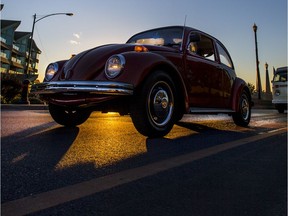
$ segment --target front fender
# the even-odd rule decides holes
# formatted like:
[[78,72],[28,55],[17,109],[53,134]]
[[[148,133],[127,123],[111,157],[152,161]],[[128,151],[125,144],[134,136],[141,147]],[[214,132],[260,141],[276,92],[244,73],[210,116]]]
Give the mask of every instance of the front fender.
[[249,97],[250,105],[251,107],[253,104],[251,100],[251,94],[247,84],[246,83],[243,79],[236,77],[235,81],[234,82],[233,89],[232,106],[232,110],[236,112],[239,111],[239,100],[240,96],[243,91],[246,91]]
[[154,53],[148,52],[125,52],[127,53],[122,53],[126,60],[125,68],[122,74],[119,78],[127,80],[128,79],[130,83],[133,83],[136,87],[140,85],[147,75],[151,72],[153,68],[157,67],[157,65],[168,65],[175,70],[176,70],[175,66],[165,58],[162,56]]
[[177,53],[174,57],[172,53],[169,57],[173,58],[173,63],[167,58],[163,56],[156,53],[148,52],[141,52],[137,53],[133,52],[122,53],[126,60],[125,68],[121,76],[119,81],[123,81],[127,82],[134,84],[135,89],[139,88],[145,79],[154,71],[158,70],[162,70],[168,73],[174,81],[176,86],[180,90],[181,96],[185,104],[183,104],[184,108],[188,111],[188,96],[185,84],[183,79],[181,75],[181,70],[183,70],[183,64],[182,57]]

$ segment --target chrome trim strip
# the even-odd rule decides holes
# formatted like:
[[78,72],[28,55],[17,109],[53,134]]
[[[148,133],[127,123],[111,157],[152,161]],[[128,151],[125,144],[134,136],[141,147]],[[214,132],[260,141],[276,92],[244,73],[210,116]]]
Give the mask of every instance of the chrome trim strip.
[[32,86],[31,93],[40,94],[51,94],[60,93],[75,92],[73,93],[79,92],[83,92],[95,94],[114,95],[133,95],[133,90],[134,88],[132,84],[120,82],[100,81],[57,81],[53,82],[47,82],[36,84]]
[[205,114],[214,113],[233,113],[236,112],[230,109],[213,108],[202,108],[194,107],[190,107],[189,109],[189,113],[201,113]]

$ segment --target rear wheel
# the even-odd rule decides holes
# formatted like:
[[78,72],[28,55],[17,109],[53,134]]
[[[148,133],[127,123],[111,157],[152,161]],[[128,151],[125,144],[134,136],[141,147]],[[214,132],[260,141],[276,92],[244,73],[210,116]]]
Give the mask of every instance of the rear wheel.
[[150,137],[162,137],[169,133],[173,126],[175,121],[176,115],[176,104],[177,97],[175,85],[169,75],[162,71],[157,71],[148,77],[139,93],[135,97],[131,104],[131,117],[135,127],[142,135]]
[[276,105],[276,109],[277,109],[279,113],[284,113],[285,109],[284,105]]
[[49,104],[49,111],[52,117],[58,124],[63,125],[69,127],[73,127],[81,124],[85,122],[89,117],[91,113],[92,112],[86,109],[71,108],[62,106],[60,106],[53,104]]
[[251,103],[247,92],[245,91],[243,91],[239,99],[239,107],[237,112],[232,115],[233,119],[235,124],[241,126],[246,126],[250,123],[251,113]]

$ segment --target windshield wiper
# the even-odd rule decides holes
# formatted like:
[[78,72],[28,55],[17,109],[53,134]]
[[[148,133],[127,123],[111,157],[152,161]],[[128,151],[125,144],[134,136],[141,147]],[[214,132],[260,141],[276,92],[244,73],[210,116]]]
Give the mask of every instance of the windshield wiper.
[[164,46],[171,47],[180,47],[181,45],[181,43],[167,43],[169,44],[164,44]]

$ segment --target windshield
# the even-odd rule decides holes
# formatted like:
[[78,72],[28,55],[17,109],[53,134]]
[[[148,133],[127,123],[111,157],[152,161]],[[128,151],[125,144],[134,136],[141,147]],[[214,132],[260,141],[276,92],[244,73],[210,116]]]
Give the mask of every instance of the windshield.
[[171,47],[180,48],[182,40],[183,28],[181,27],[175,27],[171,28],[167,28],[157,29],[140,33],[134,36],[127,41],[127,43],[134,44],[152,45],[159,46],[167,46]]
[[274,75],[273,81],[276,82],[286,82],[287,80],[287,72],[288,71],[284,72],[285,71],[277,73]]

